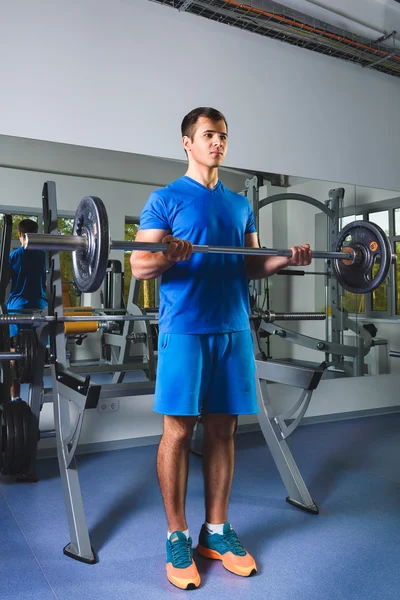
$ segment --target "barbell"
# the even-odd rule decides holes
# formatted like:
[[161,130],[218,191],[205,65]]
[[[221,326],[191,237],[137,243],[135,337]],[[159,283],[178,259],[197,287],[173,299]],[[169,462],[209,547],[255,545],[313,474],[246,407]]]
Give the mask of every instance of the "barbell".
[[[167,243],[112,241],[110,237],[108,218],[104,203],[100,198],[93,196],[86,196],[79,203],[74,220],[72,235],[42,234],[25,233],[24,244],[25,249],[37,249],[55,251],[71,251],[75,285],[82,292],[93,292],[99,289],[105,277],[110,250],[164,252],[168,247]],[[332,260],[336,277],[341,286],[352,292],[362,294],[373,291],[382,284],[395,257],[392,253],[390,243],[384,231],[376,224],[366,221],[356,221],[347,225],[334,243],[331,251],[312,251],[312,257]],[[290,257],[293,253],[288,249],[284,250],[264,248],[194,245],[192,250],[197,253],[216,253],[258,256],[279,256]],[[372,269],[376,264],[378,269],[372,278]]]

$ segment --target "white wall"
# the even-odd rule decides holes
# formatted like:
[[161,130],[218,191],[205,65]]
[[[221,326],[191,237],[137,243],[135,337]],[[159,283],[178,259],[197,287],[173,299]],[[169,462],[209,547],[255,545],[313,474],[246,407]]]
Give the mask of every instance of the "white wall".
[[196,105],[214,105],[225,113],[231,125],[228,164],[235,167],[385,188],[400,189],[400,171],[392,164],[400,149],[399,81],[392,77],[201,18],[144,0],[63,0],[15,0],[3,5],[0,26],[0,54],[8,59],[1,63],[0,133],[11,135],[176,159],[182,157],[178,129],[182,116]]

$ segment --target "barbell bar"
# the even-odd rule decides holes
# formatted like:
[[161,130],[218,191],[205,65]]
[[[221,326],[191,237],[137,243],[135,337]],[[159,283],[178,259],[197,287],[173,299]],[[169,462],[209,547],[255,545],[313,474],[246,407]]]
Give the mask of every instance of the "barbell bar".
[[0,362],[4,361],[19,360],[24,358],[24,354],[19,352],[0,352]]
[[[42,234],[25,234],[24,247],[29,250],[71,251],[75,283],[80,292],[92,292],[97,290],[104,280],[110,250],[165,252],[169,244],[148,242],[112,241],[110,237],[108,218],[104,203],[99,197],[85,196],[78,205],[74,220],[72,235]],[[334,243],[331,251],[312,251],[313,259],[331,259],[338,282],[346,289],[355,293],[368,293],[379,287],[386,277],[393,260],[390,243],[385,233],[378,225],[365,221],[357,221],[347,225]],[[238,254],[248,256],[275,256],[292,257],[291,249],[281,249],[195,245],[192,251],[200,253]],[[372,279],[371,272],[375,264],[379,267]]]
[[[24,247],[27,249],[36,249],[56,251],[79,251],[87,253],[90,245],[89,239],[85,236],[80,237],[72,235],[55,235],[27,233],[24,237]],[[193,252],[198,253],[238,254],[256,256],[277,256],[292,257],[292,250],[284,250],[265,248],[235,247],[224,246],[198,245],[193,244]],[[109,250],[138,251],[164,252],[169,248],[169,243],[114,241],[110,240]],[[313,258],[325,258],[347,260],[355,261],[354,251],[342,252],[312,251]]]
[[[71,316],[35,315],[29,316],[16,314],[12,315],[0,315],[0,325],[6,325],[15,324],[36,327],[43,323],[87,322],[94,321],[158,321],[158,315],[148,315],[144,314],[140,315],[99,315]],[[272,311],[260,311],[250,315],[250,318],[262,318],[269,322],[277,320],[325,320],[326,314],[321,312],[276,313]],[[0,356],[0,360],[15,359],[19,358],[16,353],[8,352],[3,352]]]
[[101,315],[69,316],[64,316],[34,315],[30,316],[22,315],[0,315],[0,325],[11,324],[16,324],[36,327],[41,323],[68,322],[114,321],[150,321],[157,320],[157,316],[153,315]]

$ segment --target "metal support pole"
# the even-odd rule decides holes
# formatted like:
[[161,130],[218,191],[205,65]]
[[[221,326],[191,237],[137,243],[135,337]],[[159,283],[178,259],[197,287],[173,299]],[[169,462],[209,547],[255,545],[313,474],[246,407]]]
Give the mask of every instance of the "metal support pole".
[[[90,541],[75,457],[75,448],[70,450],[71,434],[79,437],[80,428],[83,416],[83,408],[78,406],[79,414],[79,422],[71,423],[69,393],[59,381],[58,371],[67,369],[64,328],[62,321],[54,324],[55,329],[51,338],[51,352],[55,360],[51,367],[52,380],[54,397],[54,417],[57,447],[57,452],[64,498],[71,541],[64,549],[65,554],[80,561],[93,564],[96,560]],[[51,266],[49,310],[52,316],[63,317],[62,292],[61,285],[60,258],[57,252],[51,255]],[[47,228],[49,232],[57,231],[57,216],[56,193],[54,182],[47,182],[44,187],[43,194],[44,213],[48,216]],[[77,404],[80,399],[78,394],[74,394],[77,398]],[[50,238],[58,236],[51,233]]]

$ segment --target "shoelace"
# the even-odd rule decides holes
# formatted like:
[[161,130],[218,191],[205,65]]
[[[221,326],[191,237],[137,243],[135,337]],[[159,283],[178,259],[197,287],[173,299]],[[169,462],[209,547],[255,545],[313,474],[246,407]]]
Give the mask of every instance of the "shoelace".
[[192,560],[191,549],[189,541],[177,541],[171,544],[171,549],[173,560],[174,566],[180,568],[184,568],[190,565]]
[[231,531],[223,535],[224,539],[229,545],[232,551],[235,555],[244,556],[246,555],[246,552],[240,542],[235,531],[231,530]]

